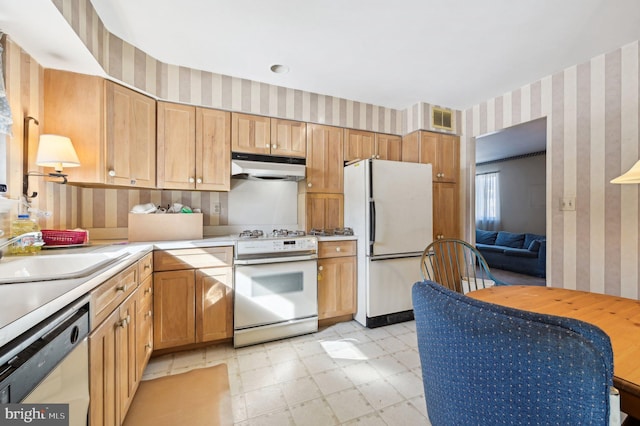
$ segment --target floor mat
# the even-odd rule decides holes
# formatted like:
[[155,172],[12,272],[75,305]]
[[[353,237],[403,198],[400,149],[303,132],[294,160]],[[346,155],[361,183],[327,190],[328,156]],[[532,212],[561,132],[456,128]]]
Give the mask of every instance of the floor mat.
[[233,424],[233,417],[229,387],[228,372],[226,364],[220,364],[212,367],[197,369],[183,373],[154,379],[141,382],[125,419],[124,426],[165,426],[188,425],[198,426],[229,425]]

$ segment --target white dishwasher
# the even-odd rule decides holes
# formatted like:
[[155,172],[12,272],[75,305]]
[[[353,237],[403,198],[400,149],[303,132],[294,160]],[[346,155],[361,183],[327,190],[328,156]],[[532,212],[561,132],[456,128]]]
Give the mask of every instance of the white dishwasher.
[[7,344],[0,349],[0,404],[68,404],[69,426],[86,425],[89,405],[88,370],[89,298],[85,296],[48,318]]

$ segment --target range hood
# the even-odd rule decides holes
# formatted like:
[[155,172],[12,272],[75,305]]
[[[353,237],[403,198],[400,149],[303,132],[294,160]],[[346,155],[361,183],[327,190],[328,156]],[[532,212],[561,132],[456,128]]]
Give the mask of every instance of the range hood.
[[231,173],[233,178],[238,178],[260,180],[278,180],[299,181],[305,179],[306,160],[301,158],[273,156],[239,153],[234,152],[232,155]]

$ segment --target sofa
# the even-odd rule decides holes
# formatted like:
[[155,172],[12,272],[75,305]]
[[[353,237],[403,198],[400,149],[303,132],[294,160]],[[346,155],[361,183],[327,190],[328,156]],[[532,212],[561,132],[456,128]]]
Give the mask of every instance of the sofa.
[[529,233],[514,233],[503,231],[488,231],[476,229],[476,247],[481,253],[490,267],[543,278],[546,278],[546,239],[544,235],[533,234]]

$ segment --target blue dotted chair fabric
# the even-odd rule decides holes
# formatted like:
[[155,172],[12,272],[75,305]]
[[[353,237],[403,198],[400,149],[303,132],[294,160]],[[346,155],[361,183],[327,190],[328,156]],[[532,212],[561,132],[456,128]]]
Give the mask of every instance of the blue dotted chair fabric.
[[419,350],[428,416],[433,426],[476,425],[607,425],[609,421],[609,395],[613,380],[613,356],[609,337],[597,327],[577,320],[522,311],[476,300],[450,290],[432,281],[425,281],[414,283],[412,293]]

